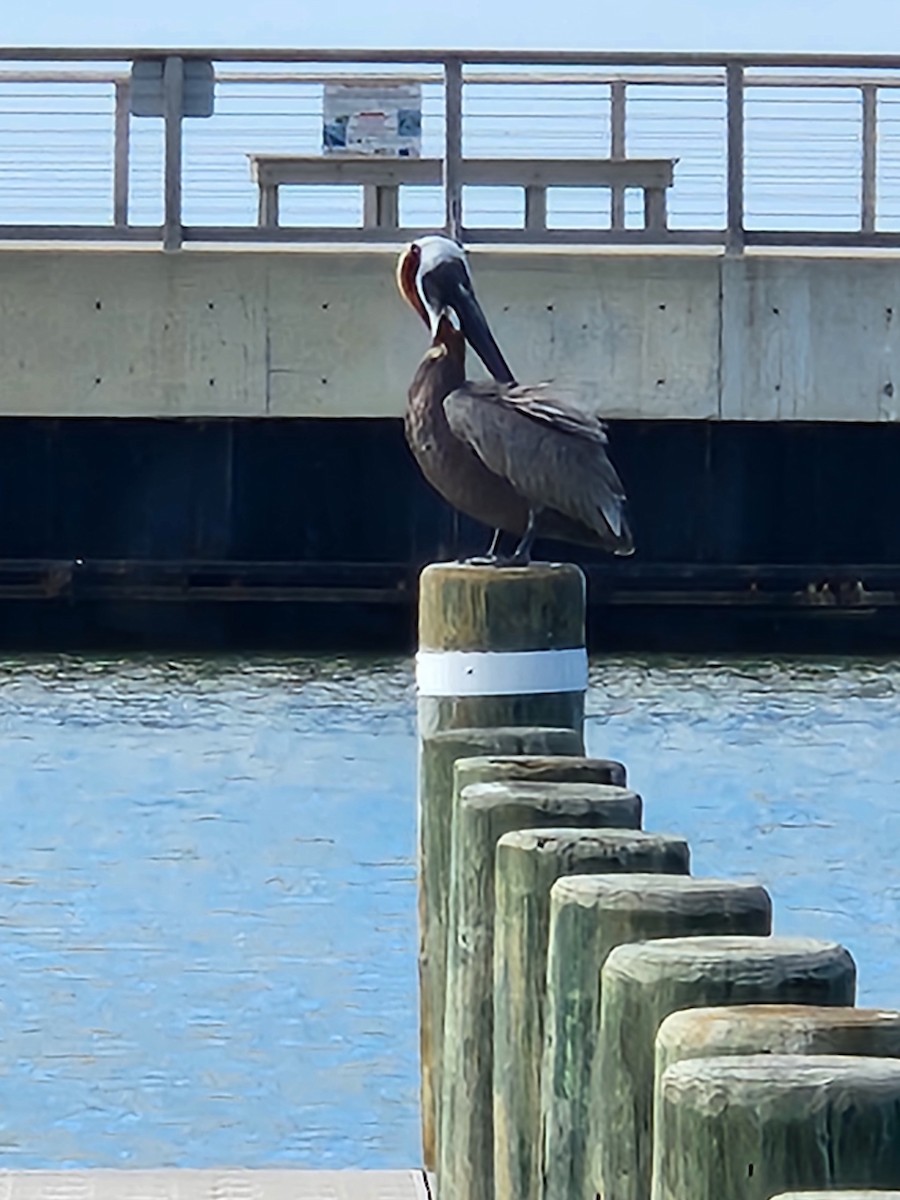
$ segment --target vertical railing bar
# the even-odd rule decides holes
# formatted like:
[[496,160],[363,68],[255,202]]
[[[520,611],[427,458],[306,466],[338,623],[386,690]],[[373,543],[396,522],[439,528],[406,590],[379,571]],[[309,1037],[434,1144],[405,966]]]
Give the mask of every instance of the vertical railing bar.
[[165,209],[163,247],[165,251],[176,251],[181,248],[183,235],[182,222],[182,132],[184,81],[184,60],[177,56],[170,56],[165,59],[163,79],[165,136]]
[[525,228],[534,231],[544,231],[547,227],[547,195],[545,186],[526,186],[525,191]]
[[[625,80],[614,80],[610,86],[610,151],[612,159],[624,158],[626,154],[626,123],[627,85]],[[611,188],[611,228],[622,229],[625,225],[625,189],[619,186]]]
[[862,104],[861,222],[860,227],[862,232],[871,233],[875,231],[877,195],[877,121],[878,87],[873,84],[865,84],[861,88]]
[[130,82],[118,80],[115,85],[114,154],[113,207],[115,227],[127,227],[129,220],[130,125]]
[[363,188],[363,229],[376,228],[379,221],[379,205],[378,190],[375,184],[365,184]]
[[445,109],[445,142],[443,170],[445,197],[445,227],[449,236],[459,239],[462,228],[462,94],[463,90],[462,61],[458,58],[448,58],[444,65]]
[[727,142],[727,248],[730,253],[742,253],[744,244],[744,70],[742,63],[730,61],[726,66]]

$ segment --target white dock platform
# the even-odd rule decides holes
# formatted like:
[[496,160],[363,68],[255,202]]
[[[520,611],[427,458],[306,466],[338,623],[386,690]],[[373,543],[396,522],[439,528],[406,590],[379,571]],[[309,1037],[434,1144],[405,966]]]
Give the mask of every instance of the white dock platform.
[[387,1171],[314,1171],[285,1169],[161,1170],[133,1170],[100,1169],[76,1171],[0,1171],[0,1199],[5,1200],[432,1200],[428,1181],[423,1170]]

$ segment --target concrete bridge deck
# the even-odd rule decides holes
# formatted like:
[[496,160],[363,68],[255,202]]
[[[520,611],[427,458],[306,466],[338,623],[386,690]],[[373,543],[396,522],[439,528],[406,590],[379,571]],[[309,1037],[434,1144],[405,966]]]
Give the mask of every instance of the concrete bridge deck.
[[[0,242],[0,416],[162,418],[390,418],[402,415],[408,383],[429,337],[397,295],[393,271],[399,246],[271,249],[193,249],[174,256],[137,248],[6,248]],[[893,253],[757,252],[736,256],[669,248],[623,251],[595,248],[506,248],[479,248],[471,254],[477,289],[500,342],[520,380],[554,380],[605,418],[650,420],[895,422],[900,416],[900,258]],[[470,354],[473,376],[482,369]]]

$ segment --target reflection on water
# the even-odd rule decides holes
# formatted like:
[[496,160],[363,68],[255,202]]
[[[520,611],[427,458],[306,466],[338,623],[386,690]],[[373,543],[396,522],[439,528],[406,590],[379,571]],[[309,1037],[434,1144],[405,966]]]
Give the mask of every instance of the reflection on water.
[[[0,1140],[6,1167],[215,1165],[404,1166],[418,1162],[414,848],[414,705],[409,661],[308,658],[172,661],[29,658],[0,662],[3,827],[0,845]],[[627,658],[595,663],[589,704],[588,749],[624,759],[647,804],[647,828],[685,833],[693,846],[695,872],[761,878],[775,896],[777,930],[843,939],[859,960],[861,1002],[899,1003],[900,739],[896,735],[900,665],[876,662],[725,662]]]
[[7,662],[0,676],[4,825],[0,845],[0,940],[6,968],[0,973],[0,1138],[6,1166],[93,1165],[351,1164],[415,1159],[416,1057],[414,947],[414,725],[406,664],[351,666],[335,661],[127,662]]

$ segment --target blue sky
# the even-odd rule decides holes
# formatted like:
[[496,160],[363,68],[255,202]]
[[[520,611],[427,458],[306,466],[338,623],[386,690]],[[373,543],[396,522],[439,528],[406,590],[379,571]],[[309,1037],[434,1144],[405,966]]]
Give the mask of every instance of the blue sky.
[[3,38],[10,45],[194,45],[404,47],[770,50],[900,53],[900,17],[896,0],[568,0],[419,0],[341,0],[340,4],[311,0],[198,0],[94,0],[74,5],[71,0],[33,0],[25,4],[4,4]]

